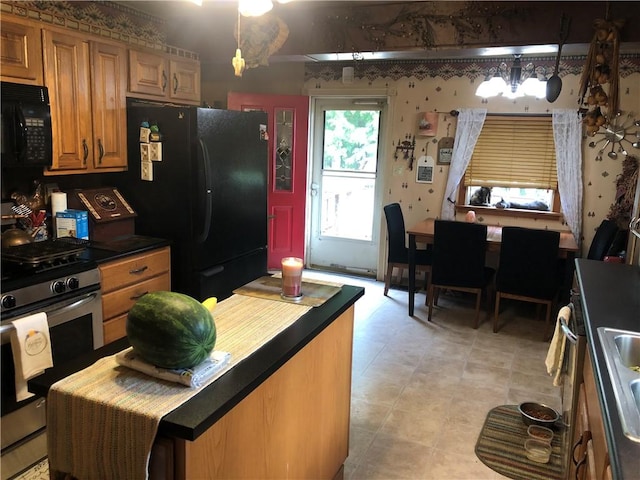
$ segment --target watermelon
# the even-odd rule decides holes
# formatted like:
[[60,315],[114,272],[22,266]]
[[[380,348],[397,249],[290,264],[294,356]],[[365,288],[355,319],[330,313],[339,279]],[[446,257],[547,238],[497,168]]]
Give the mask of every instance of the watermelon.
[[129,341],[135,352],[144,360],[159,367],[173,369],[194,367],[209,356],[216,342],[216,329],[212,314],[202,303],[187,295],[166,291],[154,291],[146,294],[139,299],[129,311],[126,323],[126,333]]

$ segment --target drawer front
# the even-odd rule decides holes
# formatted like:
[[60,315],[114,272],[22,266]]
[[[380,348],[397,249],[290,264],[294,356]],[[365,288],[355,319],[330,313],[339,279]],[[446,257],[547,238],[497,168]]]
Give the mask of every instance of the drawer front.
[[128,312],[137,300],[146,293],[154,291],[163,290],[167,291],[170,290],[170,275],[167,273],[159,276],[109,293],[103,294],[102,298],[103,304],[103,319],[108,320],[114,317]]
[[126,324],[127,314],[125,313],[109,320],[104,322],[103,326],[103,330],[104,340],[105,345],[117,340],[126,336]]
[[102,277],[101,286],[103,294],[130,285],[140,282],[168,271],[170,270],[170,253],[169,246],[161,249],[146,253],[129,257],[100,266],[100,269]]

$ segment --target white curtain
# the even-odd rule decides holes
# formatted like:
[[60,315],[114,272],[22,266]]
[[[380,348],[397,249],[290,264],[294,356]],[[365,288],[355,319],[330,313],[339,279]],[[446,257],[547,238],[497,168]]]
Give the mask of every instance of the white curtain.
[[559,194],[561,198],[562,212],[577,244],[581,245],[582,223],[582,212],[583,194],[581,146],[582,126],[580,117],[576,109],[553,109],[553,126],[556,156]]
[[455,209],[456,191],[469,163],[476,143],[483,126],[487,113],[487,109],[460,109],[457,124],[451,162],[441,210],[441,218],[447,220],[453,220],[455,217]]

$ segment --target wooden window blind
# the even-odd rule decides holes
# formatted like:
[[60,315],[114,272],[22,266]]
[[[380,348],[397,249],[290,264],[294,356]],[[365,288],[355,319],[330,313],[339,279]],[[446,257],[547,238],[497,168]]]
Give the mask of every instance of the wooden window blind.
[[486,118],[464,178],[464,184],[468,186],[495,186],[525,188],[536,188],[557,190],[557,174],[552,122],[551,116],[505,116],[491,115]]

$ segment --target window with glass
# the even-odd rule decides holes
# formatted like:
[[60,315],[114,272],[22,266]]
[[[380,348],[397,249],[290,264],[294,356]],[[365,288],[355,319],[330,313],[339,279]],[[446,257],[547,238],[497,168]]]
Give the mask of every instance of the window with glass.
[[321,235],[326,236],[346,238],[357,240],[371,240],[374,209],[375,183],[377,168],[380,110],[355,110],[325,110],[322,167],[322,185],[321,198],[322,204]]
[[458,205],[479,206],[508,210],[513,209],[545,212],[559,212],[560,208],[552,120],[550,115],[539,116],[488,115],[486,119],[463,179],[463,185],[460,189]]
[[278,109],[276,108],[274,112],[276,144],[275,145],[275,158],[274,167],[275,191],[291,192],[293,186],[292,181],[292,176],[293,156],[292,152],[293,144],[293,110],[289,109]]

